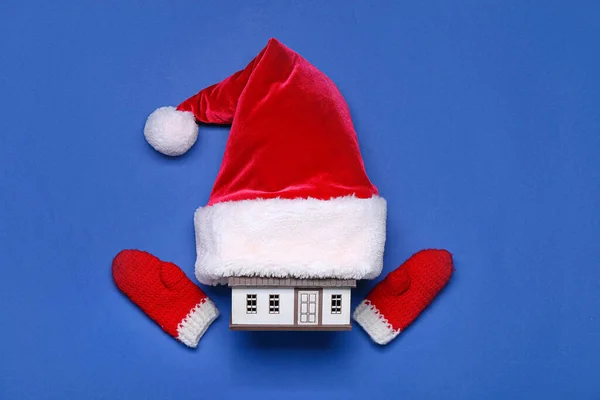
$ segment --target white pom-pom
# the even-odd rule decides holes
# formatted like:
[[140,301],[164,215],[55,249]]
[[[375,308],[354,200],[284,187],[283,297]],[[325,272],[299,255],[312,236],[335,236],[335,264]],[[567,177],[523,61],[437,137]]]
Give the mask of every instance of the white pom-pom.
[[185,111],[180,111],[173,107],[161,107],[151,113],[146,122],[144,129],[144,134],[147,141],[154,149],[163,154],[170,156],[178,156],[184,154],[193,146],[197,139],[198,135],[198,127],[193,113]]

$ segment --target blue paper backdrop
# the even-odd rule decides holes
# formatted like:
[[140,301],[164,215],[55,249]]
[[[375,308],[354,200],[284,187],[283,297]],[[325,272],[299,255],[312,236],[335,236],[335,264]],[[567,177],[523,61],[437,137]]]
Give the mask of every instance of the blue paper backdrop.
[[[600,10],[598,2],[512,1],[104,1],[8,1],[0,3],[0,399],[415,399],[600,398],[600,340]],[[141,133],[146,116],[159,105],[172,105],[245,66],[273,35],[304,56],[336,81],[351,107],[368,173],[390,204],[384,272],[390,272],[418,249],[441,246],[454,252],[456,271],[452,282],[417,322],[390,345],[379,348],[357,327],[350,333],[235,333],[228,330],[230,300],[226,288],[205,288],[223,314],[202,339],[198,349],[190,351],[172,339],[116,290],[110,275],[111,258],[122,248],[141,248],[180,265],[192,280],[195,255],[192,219],[195,208],[206,203],[227,139],[227,128],[202,127],[198,144],[184,157],[169,160],[150,149]],[[362,282],[352,299],[355,305],[376,282]]]

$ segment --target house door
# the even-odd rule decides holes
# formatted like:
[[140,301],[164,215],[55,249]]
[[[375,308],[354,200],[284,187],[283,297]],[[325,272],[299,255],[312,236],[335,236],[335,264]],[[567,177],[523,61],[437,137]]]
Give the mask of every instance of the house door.
[[318,325],[318,309],[319,311],[318,302],[318,291],[314,290],[299,290],[298,293],[298,321],[297,321],[299,325]]

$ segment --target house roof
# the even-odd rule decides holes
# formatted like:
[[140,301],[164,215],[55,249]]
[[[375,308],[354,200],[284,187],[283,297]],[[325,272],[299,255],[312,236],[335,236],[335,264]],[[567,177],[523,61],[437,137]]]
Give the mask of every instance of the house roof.
[[255,287],[259,286],[268,287],[349,287],[353,288],[356,287],[356,280],[348,279],[308,279],[286,278],[273,278],[251,277],[228,277],[228,284],[230,287],[239,286],[250,286]]

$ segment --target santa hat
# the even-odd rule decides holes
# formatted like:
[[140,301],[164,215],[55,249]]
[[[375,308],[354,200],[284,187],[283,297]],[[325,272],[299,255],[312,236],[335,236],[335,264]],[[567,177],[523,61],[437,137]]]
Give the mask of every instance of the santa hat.
[[144,131],[147,140],[158,152],[173,156],[185,153],[195,142],[198,134],[197,122],[213,124],[232,124],[222,164],[207,205],[196,210],[194,219],[197,251],[196,274],[199,281],[206,284],[225,283],[230,276],[361,279],[373,279],[381,273],[386,232],[386,203],[366,174],[357,139],[347,104],[335,84],[324,74],[299,55],[276,40],[271,38],[266,46],[246,67],[221,82],[204,89],[177,106],[160,108],[149,116]]

